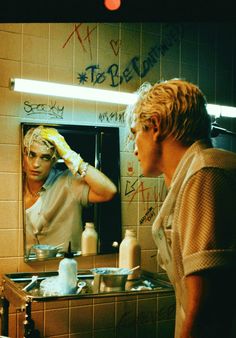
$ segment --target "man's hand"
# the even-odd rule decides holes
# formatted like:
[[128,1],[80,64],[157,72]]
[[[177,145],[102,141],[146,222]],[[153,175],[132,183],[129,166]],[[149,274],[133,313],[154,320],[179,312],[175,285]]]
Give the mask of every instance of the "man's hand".
[[80,155],[73,151],[67,143],[62,135],[54,128],[42,128],[41,132],[41,136],[45,139],[50,142],[55,146],[58,153],[64,160],[67,166],[71,171],[74,175],[78,172],[78,168],[79,168],[83,161],[83,160]]
[[62,158],[70,151],[71,151],[71,149],[67,143],[62,135],[54,128],[42,128],[40,133],[42,137],[50,142],[55,146],[58,153]]

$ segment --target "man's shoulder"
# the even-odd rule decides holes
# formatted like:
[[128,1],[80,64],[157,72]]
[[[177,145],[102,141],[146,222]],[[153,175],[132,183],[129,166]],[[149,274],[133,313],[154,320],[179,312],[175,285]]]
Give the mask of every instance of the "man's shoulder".
[[236,170],[236,153],[222,149],[216,148],[205,148],[207,149],[203,149],[194,156],[193,161],[193,166],[196,171],[207,167],[219,168],[227,170]]
[[57,185],[60,182],[64,182],[69,179],[67,178],[73,175],[71,173],[69,170],[70,169],[62,170],[56,168],[52,168],[46,181],[44,185],[45,189],[46,189],[50,186],[54,185],[57,181]]

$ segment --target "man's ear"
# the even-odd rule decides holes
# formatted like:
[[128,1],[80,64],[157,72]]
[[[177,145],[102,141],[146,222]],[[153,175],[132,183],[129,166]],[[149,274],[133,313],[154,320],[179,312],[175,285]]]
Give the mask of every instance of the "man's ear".
[[153,115],[151,119],[153,131],[154,131],[154,141],[158,141],[160,135],[159,120],[157,116],[155,115]]

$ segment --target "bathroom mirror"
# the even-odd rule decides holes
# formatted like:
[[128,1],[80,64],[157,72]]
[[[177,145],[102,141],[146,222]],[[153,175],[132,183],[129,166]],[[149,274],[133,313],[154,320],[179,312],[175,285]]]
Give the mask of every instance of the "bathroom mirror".
[[[23,122],[21,125],[22,162],[23,221],[24,239],[25,261],[37,261],[37,257],[34,248],[34,244],[39,244],[55,245],[55,243],[46,242],[40,243],[40,236],[37,235],[32,241],[32,234],[29,235],[27,220],[27,214],[28,210],[25,205],[24,199],[26,179],[24,167],[23,144],[24,137],[28,130],[36,127],[40,125],[57,129],[60,134],[63,135],[70,148],[80,154],[84,160],[100,170],[112,180],[117,187],[118,191],[115,197],[111,201],[107,202],[92,204],[82,208],[82,224],[84,228],[86,222],[94,222],[96,230],[98,234],[98,254],[106,254],[118,252],[118,247],[116,244],[121,242],[121,212],[120,189],[120,160],[119,137],[119,127],[113,127],[92,126],[78,125],[46,124],[29,123]],[[63,160],[59,159],[55,163],[54,168],[63,171],[68,169]],[[81,250],[74,251],[72,247],[73,255],[81,255]],[[47,206],[43,205],[43,211],[44,215],[47,211]],[[57,257],[63,254],[59,252]],[[66,221],[64,230],[66,230]],[[80,237],[77,241],[81,241]]]

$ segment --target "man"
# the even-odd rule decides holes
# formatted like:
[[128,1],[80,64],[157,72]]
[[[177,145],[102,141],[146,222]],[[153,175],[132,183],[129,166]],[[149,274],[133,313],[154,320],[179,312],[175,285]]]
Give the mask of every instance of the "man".
[[[30,129],[24,137],[23,152],[24,190],[24,199],[26,230],[26,240],[29,251],[35,243],[57,245],[62,244],[62,250],[67,251],[69,240],[73,251],[80,251],[82,229],[82,208],[87,206],[91,203],[95,203],[108,201],[112,199],[116,193],[116,187],[110,179],[94,167],[85,162],[80,155],[71,149],[62,135],[60,135],[56,129],[47,127],[39,126],[40,127]],[[54,167],[56,162],[59,157],[61,157],[69,169],[63,171],[59,170]]]
[[235,317],[236,283],[235,275],[236,271],[236,205],[235,201],[236,191],[236,154],[226,151],[212,148],[210,136],[211,126],[211,121],[206,109],[206,100],[199,88],[193,84],[179,79],[175,79],[152,85],[146,83],[141,86],[138,92],[138,101],[132,106],[127,107],[126,117],[135,141],[135,148],[134,152],[140,162],[141,168],[144,176],[153,177],[163,174],[169,192],[153,225],[153,236],[157,245],[159,263],[166,271],[175,289],[176,301],[176,315],[175,338],[225,338],[231,337],[232,324]]

